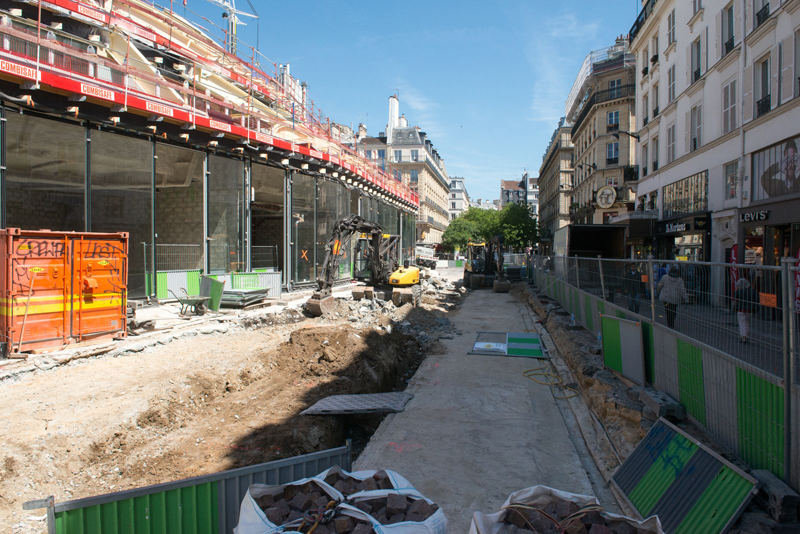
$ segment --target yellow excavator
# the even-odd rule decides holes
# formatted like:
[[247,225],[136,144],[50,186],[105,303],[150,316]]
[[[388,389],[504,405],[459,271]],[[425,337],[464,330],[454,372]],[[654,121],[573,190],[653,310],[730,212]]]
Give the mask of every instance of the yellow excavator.
[[409,293],[410,298],[405,299],[418,306],[421,297],[420,272],[418,267],[410,266],[407,259],[401,268],[398,261],[399,249],[399,236],[384,234],[381,226],[366,220],[358,215],[350,215],[336,223],[326,248],[326,253],[321,274],[317,279],[317,289],[306,303],[306,308],[309,313],[315,316],[332,313],[335,303],[332,291],[342,254],[344,245],[353,234],[360,234],[356,250],[356,262],[364,265],[356,270],[356,279],[367,282],[375,286],[386,286],[390,289]]

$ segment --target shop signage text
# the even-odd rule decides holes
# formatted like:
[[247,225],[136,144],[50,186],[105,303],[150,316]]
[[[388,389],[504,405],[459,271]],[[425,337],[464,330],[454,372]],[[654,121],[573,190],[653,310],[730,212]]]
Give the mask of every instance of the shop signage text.
[[763,221],[769,219],[770,210],[761,210],[759,211],[749,212],[740,214],[740,222],[746,222]]
[[682,232],[686,231],[687,227],[686,223],[670,223],[666,225],[665,233]]

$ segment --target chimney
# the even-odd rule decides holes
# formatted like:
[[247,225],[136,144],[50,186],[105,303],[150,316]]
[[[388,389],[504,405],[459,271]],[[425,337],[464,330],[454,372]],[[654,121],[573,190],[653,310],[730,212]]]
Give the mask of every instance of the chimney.
[[367,137],[367,126],[363,123],[359,123],[358,128],[358,139],[359,141]]
[[398,126],[399,118],[399,100],[396,94],[389,97],[389,118],[386,130],[387,143],[392,144],[392,133],[394,128]]

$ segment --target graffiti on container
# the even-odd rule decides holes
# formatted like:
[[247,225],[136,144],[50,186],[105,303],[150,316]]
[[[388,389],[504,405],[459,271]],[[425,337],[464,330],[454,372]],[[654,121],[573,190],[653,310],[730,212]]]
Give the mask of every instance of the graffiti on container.
[[52,258],[63,257],[65,250],[65,242],[48,239],[26,239],[22,240],[17,248],[17,256],[25,258]]
[[92,242],[87,244],[85,251],[84,258],[91,259],[99,259],[120,258],[124,253],[123,247],[120,243],[108,242]]

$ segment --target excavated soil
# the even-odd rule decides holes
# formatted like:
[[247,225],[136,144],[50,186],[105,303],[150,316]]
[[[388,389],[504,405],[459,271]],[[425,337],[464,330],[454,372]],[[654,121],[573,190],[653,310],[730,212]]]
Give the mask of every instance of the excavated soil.
[[[350,436],[364,443],[381,419],[377,417],[301,416],[300,412],[322,398],[332,394],[371,393],[402,389],[423,358],[421,346],[412,336],[379,325],[388,322],[382,315],[373,327],[356,328],[348,324],[324,324],[319,320],[217,336],[198,336],[129,357],[83,360],[44,372],[24,376],[15,383],[4,383],[0,408],[6,413],[2,424],[4,447],[0,457],[0,524],[13,526],[12,533],[44,532],[43,511],[23,512],[21,502],[53,494],[60,501],[194,476],[339,446]],[[411,310],[402,310],[404,321]],[[430,312],[418,312],[427,319]]]

